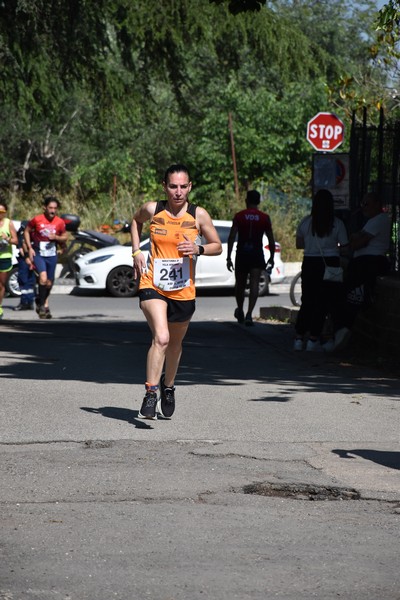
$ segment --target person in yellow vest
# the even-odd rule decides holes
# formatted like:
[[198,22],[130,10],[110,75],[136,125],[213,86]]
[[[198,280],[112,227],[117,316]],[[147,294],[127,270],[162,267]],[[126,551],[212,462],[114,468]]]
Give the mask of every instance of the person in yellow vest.
[[3,319],[3,308],[2,304],[5,293],[5,288],[9,274],[12,268],[12,244],[17,245],[18,241],[17,233],[13,223],[10,219],[6,217],[8,208],[6,203],[0,198],[0,319]]
[[[152,342],[147,358],[145,394],[138,416],[145,419],[157,419],[157,405],[162,416],[170,419],[175,409],[174,382],[182,352],[182,342],[195,309],[195,272],[196,262],[203,255],[214,256],[222,253],[222,245],[210,216],[206,210],[190,203],[188,199],[192,186],[187,168],[181,164],[176,164],[169,167],[164,175],[163,186],[166,197],[165,201],[145,203],[135,214],[131,226],[132,247],[135,275],[140,277],[139,293],[140,305],[152,333]],[[147,263],[140,247],[140,238],[143,225],[146,221],[150,221],[150,251]],[[206,243],[202,246],[200,238],[204,239]],[[159,404],[157,393],[160,389],[160,399]]]

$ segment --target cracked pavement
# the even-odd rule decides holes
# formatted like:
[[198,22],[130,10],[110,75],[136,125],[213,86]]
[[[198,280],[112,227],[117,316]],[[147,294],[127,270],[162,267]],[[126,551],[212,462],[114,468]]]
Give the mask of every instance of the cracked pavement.
[[[154,600],[283,598],[292,600],[344,598],[354,600],[400,600],[399,537],[400,505],[399,378],[337,357],[291,353],[291,325],[258,322],[254,328],[239,327],[232,317],[231,298],[223,298],[227,305],[225,319],[213,317],[213,303],[201,298],[187,337],[177,384],[177,410],[173,419],[150,422],[137,419],[143,393],[143,377],[149,334],[138,309],[118,320],[110,308],[79,319],[69,312],[55,321],[41,322],[20,317],[2,323],[0,337],[1,416],[0,427],[1,483],[0,600],[56,599],[71,600],[150,599]],[[77,315],[84,312],[77,301]]]

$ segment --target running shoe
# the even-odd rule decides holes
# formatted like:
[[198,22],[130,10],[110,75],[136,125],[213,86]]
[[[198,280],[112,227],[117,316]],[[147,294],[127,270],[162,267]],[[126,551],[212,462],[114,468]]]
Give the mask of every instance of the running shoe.
[[0,320],[3,319],[3,308],[4,307],[0,306]]
[[141,408],[138,414],[138,417],[144,419],[149,419],[156,420],[157,418],[156,410],[157,404],[157,392],[153,391],[147,391],[143,400]]
[[351,332],[349,328],[345,327],[344,327],[336,331],[334,338],[334,351],[340,350],[344,348],[347,344],[349,341],[351,336]]
[[254,324],[252,317],[250,314],[247,314],[245,318],[244,323],[247,326],[253,326]]
[[326,341],[322,346],[323,351],[326,352],[330,353],[334,351],[335,343],[333,339],[329,339],[331,340]]
[[175,396],[174,398],[175,387],[165,387],[165,375],[163,374],[160,380],[160,390],[159,411],[164,418],[171,418],[175,410]]
[[49,308],[47,307],[45,307],[46,319],[52,319],[52,315]]
[[319,340],[313,340],[309,339],[307,342],[306,347],[306,351],[311,352],[322,352],[323,350]]
[[37,312],[38,314],[40,319],[45,319],[47,318],[46,314],[46,310],[44,306],[40,306],[37,308]]
[[21,304],[20,302],[20,304],[16,306],[13,310],[16,311],[22,311],[33,310],[33,304]]
[[242,309],[236,308],[234,312],[234,316],[240,324],[244,322],[244,313]]
[[294,351],[302,351],[304,346],[304,343],[302,338],[296,338],[294,341],[294,345],[293,347]]

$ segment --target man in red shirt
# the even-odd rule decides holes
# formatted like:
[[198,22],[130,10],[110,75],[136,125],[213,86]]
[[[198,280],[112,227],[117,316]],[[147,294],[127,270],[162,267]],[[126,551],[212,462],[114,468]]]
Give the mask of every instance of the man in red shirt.
[[37,305],[37,312],[40,319],[51,319],[51,314],[48,305],[48,299],[54,280],[57,261],[57,244],[67,241],[67,235],[65,222],[61,218],[57,216],[57,212],[60,206],[59,199],[49,196],[44,199],[44,213],[32,218],[28,223],[24,232],[24,238],[28,251],[27,261],[34,265],[39,275],[39,294],[36,301]]
[[[235,264],[235,276],[236,280],[235,293],[237,305],[234,315],[238,322],[247,325],[253,325],[252,315],[258,296],[259,284],[261,273],[267,267],[272,269],[274,265],[275,243],[270,217],[258,209],[260,201],[260,193],[255,190],[247,191],[246,202],[246,209],[235,214],[228,239],[227,260],[227,267],[230,272],[233,268],[231,254],[236,237],[238,237]],[[243,309],[246,285],[248,277],[250,278],[250,287],[248,309],[245,317]],[[268,237],[270,257],[266,266],[264,254],[263,239],[264,234]]]

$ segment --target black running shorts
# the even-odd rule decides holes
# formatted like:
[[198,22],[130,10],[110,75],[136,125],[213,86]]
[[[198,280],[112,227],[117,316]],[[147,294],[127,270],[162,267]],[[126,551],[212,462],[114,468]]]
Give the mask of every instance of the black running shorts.
[[141,306],[141,302],[153,299],[159,299],[165,301],[167,305],[167,318],[168,322],[185,322],[191,319],[195,311],[196,305],[196,300],[174,300],[169,298],[150,288],[146,288],[139,290],[138,294]]
[[263,270],[266,268],[266,264],[263,251],[258,251],[254,252],[237,252],[235,262],[235,270],[242,272],[249,272],[253,269],[257,268]]

